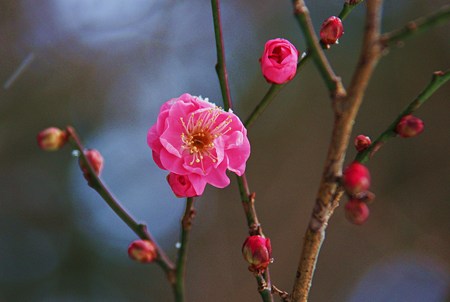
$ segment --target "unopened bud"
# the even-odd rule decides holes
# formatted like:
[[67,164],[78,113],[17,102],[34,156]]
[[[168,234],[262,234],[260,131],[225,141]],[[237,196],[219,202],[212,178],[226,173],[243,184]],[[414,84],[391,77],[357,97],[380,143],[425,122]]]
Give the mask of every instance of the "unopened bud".
[[360,225],[367,221],[370,212],[368,207],[366,203],[357,199],[350,199],[345,206],[345,210],[346,216],[347,219],[354,224]]
[[[98,151],[94,149],[88,149],[90,150],[85,150],[84,153],[86,158],[89,162],[93,169],[94,173],[98,176],[101,174],[103,167],[103,158],[99,151]],[[92,179],[90,175],[89,170],[80,157],[79,162],[79,164],[84,176],[90,186],[93,186]]]
[[171,172],[167,177],[167,180],[172,190],[176,196],[180,198],[183,197],[194,197],[199,195],[196,191],[189,178],[187,175],[179,175]]
[[258,274],[262,274],[272,260],[271,255],[272,251],[271,248],[270,239],[263,237],[259,235],[248,236],[245,241],[242,248],[242,253],[246,261],[250,264],[249,269],[252,272]]
[[326,45],[334,44],[338,43],[338,39],[342,36],[344,32],[343,29],[343,25],[341,19],[337,17],[333,16],[331,16],[323,22],[323,23],[320,30],[320,34],[321,42]]
[[157,251],[155,246],[153,242],[148,240],[136,240],[132,242],[128,248],[128,254],[130,258],[136,261],[143,263],[149,263],[153,261],[157,258]]
[[37,141],[39,146],[42,150],[49,151],[55,151],[60,149],[66,142],[68,137],[66,132],[58,128],[54,127],[50,127],[50,128],[45,129],[40,132],[37,137]]
[[370,186],[370,174],[369,170],[365,166],[358,162],[354,162],[348,166],[343,173],[343,184],[346,190],[349,195],[355,195],[368,190]]
[[399,122],[396,127],[396,131],[400,136],[405,138],[412,137],[413,137],[421,133],[424,129],[424,124],[422,120],[412,115],[405,115],[407,116],[403,116]]
[[371,139],[367,136],[363,135],[359,135],[355,138],[354,143],[354,145],[357,151],[359,152],[363,151],[368,148],[371,144]]

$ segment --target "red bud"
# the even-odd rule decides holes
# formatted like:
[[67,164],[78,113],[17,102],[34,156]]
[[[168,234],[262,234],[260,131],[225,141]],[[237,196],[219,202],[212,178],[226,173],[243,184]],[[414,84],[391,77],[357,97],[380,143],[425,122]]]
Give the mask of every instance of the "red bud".
[[343,25],[341,19],[337,17],[333,16],[331,16],[323,22],[323,23],[320,30],[320,35],[321,41],[322,43],[327,45],[334,44],[338,43],[338,39],[343,35]]
[[259,274],[263,272],[268,266],[271,261],[272,261],[271,254],[272,253],[271,248],[270,239],[258,235],[250,236],[245,240],[242,248],[242,252],[245,259],[250,265],[249,270],[255,273]]
[[363,135],[359,135],[355,138],[354,143],[354,145],[357,151],[359,152],[363,151],[368,148],[371,144],[371,139],[367,136]]
[[[85,150],[84,153],[87,159],[91,165],[95,173],[98,177],[101,173],[103,168],[103,158],[99,151],[98,151],[94,149],[88,149],[90,150]],[[79,160],[79,164],[85,178],[87,180],[89,185],[92,186],[92,181],[88,169],[80,158]]]
[[396,127],[396,132],[402,137],[406,138],[415,136],[421,133],[424,129],[424,124],[422,120],[412,115],[405,115],[407,116],[403,116],[399,122]]
[[343,184],[348,194],[353,195],[363,192],[368,190],[370,186],[370,173],[368,169],[363,165],[358,162],[354,162],[348,166],[345,170],[343,174]]
[[369,216],[369,209],[366,203],[357,199],[352,199],[348,201],[349,202],[345,205],[345,209],[346,217],[347,219],[354,224],[361,225],[365,222],[366,222]]
[[132,242],[128,248],[128,254],[130,258],[139,262],[144,263],[149,263],[155,260],[157,256],[157,253],[156,248],[153,242],[148,240],[136,240]]

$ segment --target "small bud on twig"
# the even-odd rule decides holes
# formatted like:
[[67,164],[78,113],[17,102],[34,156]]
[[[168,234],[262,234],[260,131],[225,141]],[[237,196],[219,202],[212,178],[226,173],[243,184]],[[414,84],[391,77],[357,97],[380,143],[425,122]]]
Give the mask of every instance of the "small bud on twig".
[[421,133],[424,129],[424,124],[422,120],[412,115],[405,115],[407,116],[403,116],[399,122],[396,127],[396,132],[402,137],[407,138],[416,136]]
[[345,170],[343,174],[343,179],[342,177],[343,184],[346,190],[349,195],[354,195],[368,190],[370,186],[370,174],[369,170],[365,166],[358,162],[354,162],[348,166]]
[[367,221],[367,220],[369,216],[369,209],[366,203],[360,200],[356,199],[350,199],[345,206],[345,210],[346,216],[347,219],[354,224],[360,225]]
[[331,16],[323,22],[323,23],[320,30],[320,34],[321,42],[325,45],[337,44],[338,43],[338,39],[344,34],[342,22],[340,18],[333,16]]
[[354,145],[357,151],[360,152],[366,150],[371,144],[371,139],[367,136],[363,135],[359,135],[355,138],[354,143]]
[[250,264],[249,269],[252,272],[256,274],[260,274],[264,272],[264,271],[272,260],[271,255],[272,251],[271,248],[270,239],[263,237],[259,235],[248,236],[245,241],[242,248],[242,253],[246,261]]
[[[99,177],[101,173],[103,168],[103,162],[104,162],[103,158],[101,154],[98,150],[92,149],[91,149],[83,151],[86,157],[93,169],[95,174]],[[84,162],[83,162],[80,157],[79,164],[81,169],[83,173],[83,175],[88,182],[89,185],[92,186],[92,182],[88,168],[85,166]]]
[[153,242],[148,240],[136,240],[132,242],[128,248],[128,254],[130,258],[136,261],[143,263],[149,263],[155,260],[157,256],[157,251],[155,246]]
[[58,150],[62,147],[64,146],[67,141],[68,136],[66,132],[58,128],[54,127],[50,127],[43,130],[38,134],[37,139],[38,144],[41,149],[47,151],[54,151]]

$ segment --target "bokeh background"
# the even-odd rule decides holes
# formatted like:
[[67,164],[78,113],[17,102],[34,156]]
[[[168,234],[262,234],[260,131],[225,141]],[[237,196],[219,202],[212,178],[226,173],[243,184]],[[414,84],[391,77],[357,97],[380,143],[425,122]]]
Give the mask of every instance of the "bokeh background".
[[[135,236],[112,212],[97,194],[87,187],[69,147],[55,153],[44,153],[37,148],[36,135],[43,127],[72,125],[77,129],[87,146],[101,151],[105,159],[103,178],[115,194],[138,220],[144,221],[170,256],[175,257],[184,200],[175,198],[164,181],[166,173],[155,166],[146,143],[146,132],[155,121],[159,106],[168,99],[188,92],[221,103],[219,84],[214,69],[216,58],[210,1],[154,0],[2,0],[0,7],[0,301],[172,301],[172,293],[163,273],[156,265],[140,265],[128,259],[126,249]],[[377,197],[366,225],[358,227],[346,222],[342,205],[331,220],[319,260],[310,301],[381,301],[436,302],[449,301],[450,215],[450,90],[447,84],[416,114],[425,121],[426,129],[418,138],[391,140],[369,164]],[[308,64],[248,132],[253,147],[247,170],[251,190],[257,192],[257,208],[266,233],[272,240],[275,261],[271,266],[272,279],[277,286],[288,291],[292,288],[303,236],[313,205],[330,136],[332,114],[326,89],[313,64]],[[187,295],[190,301],[259,301],[255,283],[239,250],[248,232],[235,180],[232,176],[232,185],[223,191],[210,187],[196,203],[198,211],[192,232],[187,269]],[[305,44],[294,18],[290,1],[249,0],[231,0],[222,2],[224,34],[232,94],[237,114],[245,119],[269,87],[260,73],[258,60],[266,40],[278,37],[288,38],[303,52]],[[375,138],[425,86],[435,70],[448,69],[450,60],[450,25],[444,25],[405,41],[404,47],[393,49],[378,65],[356,122],[354,136],[361,133]],[[361,6],[345,21],[345,33],[340,45],[327,53],[337,73],[348,84],[359,53],[365,8]],[[447,2],[443,0],[385,1],[383,31],[392,30],[419,16],[432,12]],[[343,1],[307,1],[317,30],[325,18],[339,12]],[[347,162],[354,157],[355,151],[350,147]]]

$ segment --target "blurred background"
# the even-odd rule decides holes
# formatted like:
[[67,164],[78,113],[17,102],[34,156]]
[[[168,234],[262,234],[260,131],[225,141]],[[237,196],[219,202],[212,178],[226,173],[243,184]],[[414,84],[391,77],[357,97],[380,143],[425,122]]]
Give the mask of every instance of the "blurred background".
[[[216,58],[210,1],[102,0],[2,0],[0,7],[0,301],[172,301],[172,293],[163,273],[157,265],[140,265],[128,259],[127,247],[136,237],[112,212],[98,195],[87,186],[69,147],[54,153],[41,152],[36,145],[36,134],[45,127],[74,125],[88,148],[97,148],[106,159],[102,177],[114,193],[137,219],[145,223],[171,257],[175,257],[184,200],[174,197],[165,181],[166,172],[156,168],[146,141],[146,133],[155,121],[160,104],[187,91],[221,104],[220,90],[214,67]],[[396,139],[389,142],[368,165],[372,174],[372,188],[377,196],[368,222],[361,228],[346,221],[342,205],[331,219],[318,263],[310,300],[315,302],[330,301],[422,301],[433,302],[450,301],[450,161],[449,84],[437,92],[416,114],[427,124],[424,133],[414,139]],[[289,292],[292,288],[303,237],[313,205],[329,140],[333,117],[326,88],[313,65],[309,64],[282,92],[249,132],[252,149],[247,171],[251,190],[257,192],[257,209],[266,234],[272,239],[274,261],[270,267],[274,285]],[[248,232],[234,177],[231,186],[221,191],[210,186],[196,204],[198,211],[192,232],[187,269],[187,295],[190,301],[260,301],[255,280],[248,271],[240,250]],[[221,4],[228,67],[235,112],[245,119],[269,88],[261,75],[258,61],[266,40],[278,37],[288,38],[300,51],[305,51],[305,42],[293,17],[291,1],[248,0],[229,0]],[[375,138],[426,85],[434,71],[448,69],[450,60],[449,25],[444,25],[405,41],[404,47],[393,49],[378,65],[356,122],[353,137],[362,133]],[[345,23],[345,33],[339,46],[327,53],[337,74],[348,84],[359,53],[365,8],[361,4]],[[383,31],[390,31],[445,4],[445,0],[398,0],[385,2]],[[324,19],[339,12],[343,1],[307,1],[317,30]],[[349,147],[347,162],[354,157],[356,151]]]

